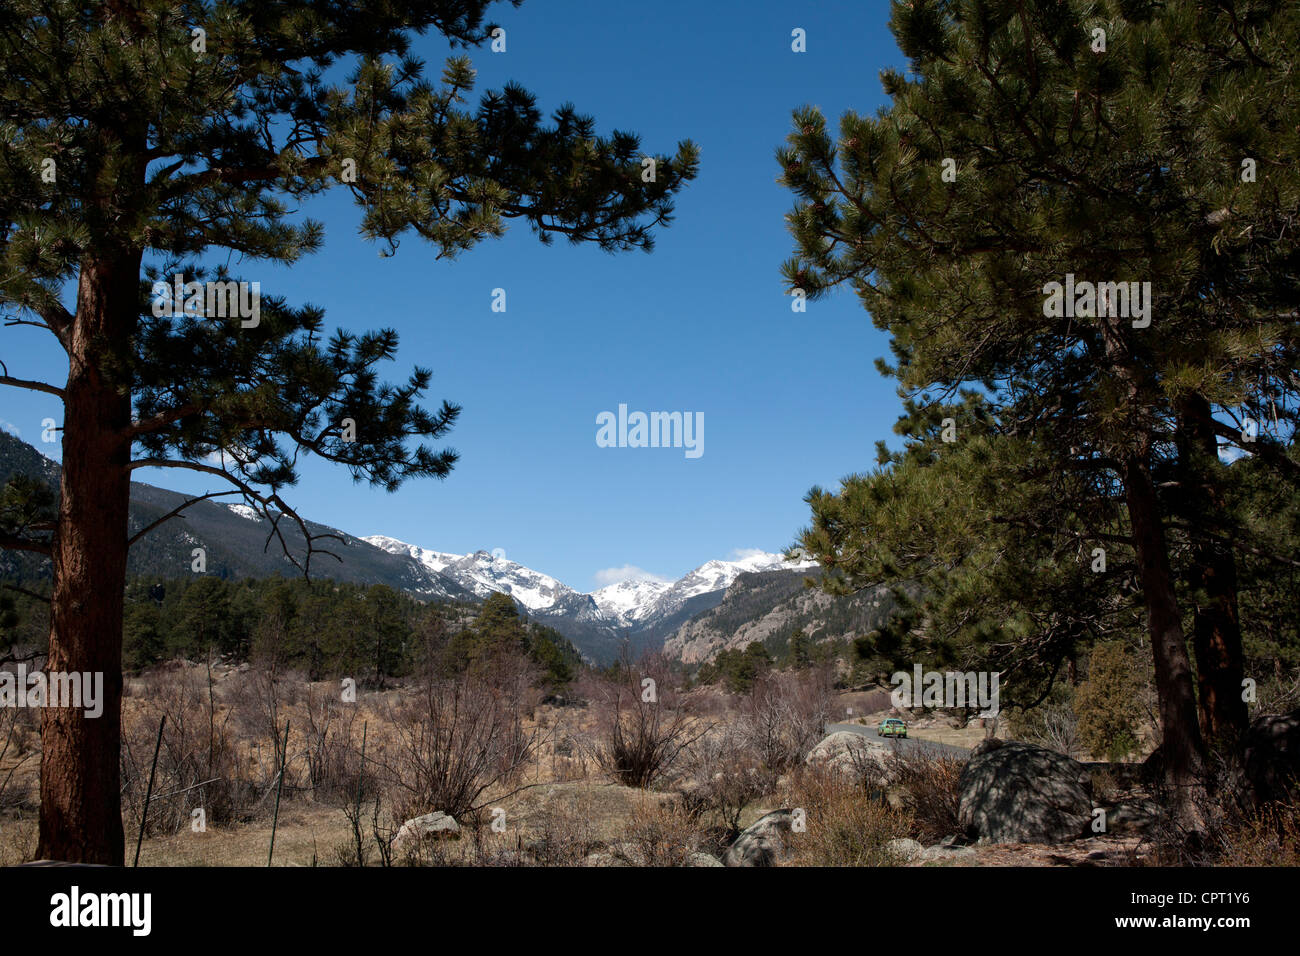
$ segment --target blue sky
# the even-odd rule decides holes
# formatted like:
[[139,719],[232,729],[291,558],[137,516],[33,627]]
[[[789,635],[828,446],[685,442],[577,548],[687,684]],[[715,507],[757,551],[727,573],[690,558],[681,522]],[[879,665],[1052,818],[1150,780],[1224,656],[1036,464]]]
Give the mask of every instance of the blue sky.
[[[327,226],[325,250],[287,270],[249,262],[238,269],[271,293],[323,306],[330,324],[356,330],[391,326],[401,333],[400,355],[384,375],[402,381],[415,363],[434,370],[429,406],[445,398],[465,406],[450,443],[463,457],[448,480],[410,482],[394,494],[352,483],[345,469],[310,460],[288,497],[304,515],[359,535],[383,534],[442,551],[495,550],[585,591],[619,577],[609,570],[632,566],[669,579],[741,549],[780,550],[806,522],[805,491],[872,466],[876,439],[890,439],[900,405],[892,384],[873,369],[888,343],[852,294],[844,290],[796,315],[782,291],[778,267],[793,249],[783,219],[793,200],[777,183],[774,151],[788,132],[791,110],[807,102],[820,106],[835,123],[844,109],[873,112],[884,102],[878,72],[905,64],[888,31],[885,0],[631,4],[576,0],[527,0],[521,8],[497,7],[491,16],[507,30],[507,51],[471,50],[480,92],[513,79],[534,92],[546,113],[567,101],[595,117],[602,134],[617,128],[638,132],[646,149],[670,154],[684,137],[701,146],[701,176],[680,195],[674,225],[658,234],[655,252],[610,254],[560,240],[544,248],[522,224],[447,263],[413,236],[389,259],[357,235],[358,212],[341,189],[302,208]],[[631,410],[703,413],[704,455],[689,460],[680,448],[598,448],[596,416],[623,403]],[[13,375],[63,381],[63,354],[37,329],[5,329],[1,354]],[[40,444],[41,418],[60,416],[50,397],[6,388],[0,395],[0,423],[57,459],[57,445]],[[185,491],[217,490],[215,479],[171,471],[136,474],[137,480]],[[425,37],[415,45],[435,79],[448,50],[440,38]],[[506,289],[507,312],[491,312],[492,289]],[[807,32],[807,53],[791,52],[791,30]]]

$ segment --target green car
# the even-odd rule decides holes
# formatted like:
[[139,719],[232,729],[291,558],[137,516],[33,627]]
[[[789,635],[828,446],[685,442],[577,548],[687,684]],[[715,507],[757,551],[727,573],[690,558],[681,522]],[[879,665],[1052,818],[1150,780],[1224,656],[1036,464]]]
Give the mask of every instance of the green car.
[[908,738],[907,729],[905,724],[902,720],[894,718],[889,718],[881,722],[878,727],[878,736],[885,737],[897,737]]

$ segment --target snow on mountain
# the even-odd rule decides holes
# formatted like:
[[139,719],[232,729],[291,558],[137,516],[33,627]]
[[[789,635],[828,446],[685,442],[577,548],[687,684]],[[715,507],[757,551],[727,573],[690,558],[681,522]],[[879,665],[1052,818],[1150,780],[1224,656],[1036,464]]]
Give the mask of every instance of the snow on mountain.
[[484,597],[495,591],[503,591],[513,597],[531,611],[548,609],[575,592],[554,578],[485,551],[480,551],[464,556],[442,568],[441,572]]
[[671,582],[649,579],[633,579],[606,586],[594,591],[590,595],[602,614],[618,626],[629,626],[639,621],[652,612],[657,601],[672,586]]
[[378,534],[362,539],[390,553],[407,555],[429,571],[448,577],[481,598],[499,590],[509,594],[530,611],[543,611],[574,602],[574,598],[589,598],[609,626],[635,629],[655,618],[668,616],[699,596],[725,591],[740,573],[788,569],[805,569],[815,566],[815,561],[788,562],[779,554],[757,551],[745,552],[735,560],[711,560],[673,582],[639,577],[609,585],[585,595],[544,574],[485,551],[461,555],[430,550]]
[[420,565],[436,573],[441,572],[444,567],[464,557],[459,555],[428,550],[387,536],[374,535],[362,538],[366,542],[390,553],[409,556],[416,560]]
[[555,607],[577,592],[551,577],[485,551],[462,555],[433,551],[383,536],[364,537],[367,542],[391,553],[408,555],[428,570],[449,578],[482,599],[497,591],[509,594],[530,611],[544,611]]
[[225,505],[229,510],[240,517],[251,521],[258,522],[263,520],[261,515],[252,507],[244,504],[235,503]]
[[786,562],[781,555],[759,551],[743,552],[733,560],[710,560],[672,583],[639,576],[584,594],[545,574],[482,550],[463,555],[422,548],[387,536],[375,535],[361,539],[380,549],[410,559],[430,583],[430,592],[448,581],[481,599],[496,591],[509,594],[532,615],[577,641],[584,652],[600,660],[614,660],[624,640],[631,640],[634,651],[657,647],[685,621],[718,605],[730,586],[741,573],[783,570],[804,570],[816,566],[813,561]]
[[665,616],[680,608],[692,599],[702,595],[725,591],[741,573],[777,570],[802,570],[817,566],[815,561],[788,562],[779,554],[755,551],[745,553],[739,559],[727,561],[712,560],[689,572],[669,587],[655,602],[654,612],[656,616]]

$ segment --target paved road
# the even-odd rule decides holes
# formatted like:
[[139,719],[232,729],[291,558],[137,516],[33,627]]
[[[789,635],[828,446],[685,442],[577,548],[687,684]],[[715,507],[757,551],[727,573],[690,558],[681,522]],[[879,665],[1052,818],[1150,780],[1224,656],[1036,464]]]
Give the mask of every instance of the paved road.
[[828,735],[840,731],[845,731],[876,739],[880,743],[891,747],[901,752],[921,752],[936,755],[950,755],[964,757],[969,756],[969,750],[963,747],[910,737],[906,738],[879,738],[875,727],[856,724],[844,724],[837,723],[825,725],[824,733]]

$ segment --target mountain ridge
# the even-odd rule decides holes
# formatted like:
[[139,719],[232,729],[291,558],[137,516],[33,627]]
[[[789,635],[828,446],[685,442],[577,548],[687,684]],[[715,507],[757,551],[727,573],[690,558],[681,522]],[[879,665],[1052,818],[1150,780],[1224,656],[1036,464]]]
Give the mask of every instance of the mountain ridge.
[[[322,523],[303,519],[310,535],[335,535],[319,545],[334,554],[315,554],[310,567],[314,576],[366,584],[384,584],[424,600],[478,603],[496,590],[510,595],[529,616],[567,636],[591,660],[601,665],[616,660],[626,644],[633,655],[660,648],[693,618],[718,606],[733,583],[743,575],[770,572],[803,575],[815,562],[785,562],[781,555],[759,551],[744,552],[733,560],[711,559],[674,581],[641,578],[622,581],[583,593],[548,575],[485,551],[458,554],[430,549],[381,535],[357,536]],[[202,548],[207,573],[229,578],[301,574],[273,536],[267,519],[245,503],[209,500],[190,503],[181,514],[163,523],[130,549],[128,570],[131,575],[165,578],[191,573],[195,548]],[[16,473],[38,477],[58,495],[60,466],[17,437],[0,430],[0,486]],[[132,481],[129,532],[132,536],[189,500],[191,496]],[[0,574],[27,580],[49,578],[49,559],[28,552],[0,551]],[[290,552],[302,563],[307,543],[295,522],[280,522],[278,530]]]
[[494,590],[509,594],[533,616],[562,631],[587,651],[571,632],[577,628],[585,642],[599,645],[600,655],[610,660],[619,653],[625,640],[633,653],[661,649],[664,639],[690,618],[719,604],[725,591],[741,574],[774,570],[803,571],[816,566],[814,561],[786,562],[781,555],[756,550],[733,560],[712,559],[673,581],[631,579],[582,593],[550,576],[483,550],[462,555],[428,549],[384,535],[371,535],[362,539],[393,554],[403,555],[431,571],[446,577],[483,598]]

